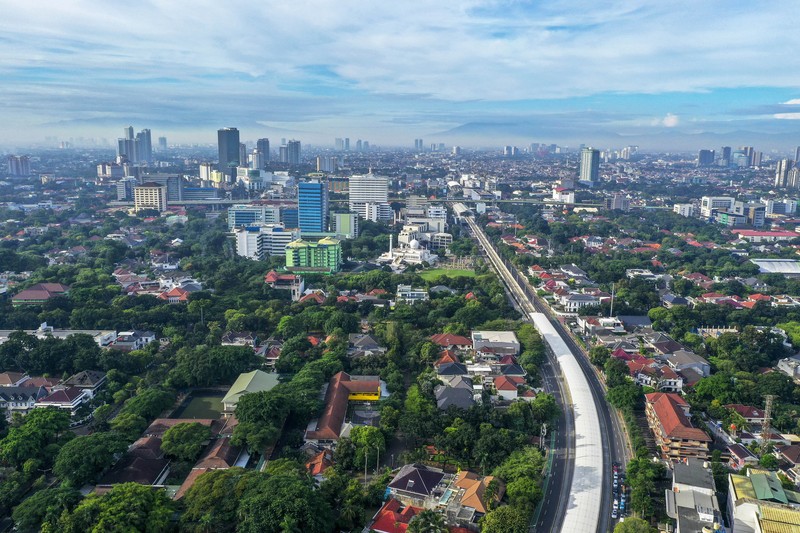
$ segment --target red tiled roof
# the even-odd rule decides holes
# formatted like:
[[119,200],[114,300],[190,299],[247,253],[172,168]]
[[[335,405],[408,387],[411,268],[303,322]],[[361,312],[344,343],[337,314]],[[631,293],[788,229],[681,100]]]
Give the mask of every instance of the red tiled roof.
[[318,421],[316,430],[307,432],[306,438],[320,440],[337,440],[347,411],[349,394],[354,393],[376,392],[380,386],[380,381],[352,380],[349,374],[341,371],[332,377],[326,393],[324,410]]
[[740,404],[728,404],[723,406],[734,411],[740,415],[745,418],[765,418],[765,412],[758,408],[751,406]]
[[73,387],[52,392],[51,394],[39,400],[39,403],[57,403],[61,404],[66,403],[71,403],[84,393],[83,390]]
[[411,506],[404,507],[402,503],[392,498],[383,507],[376,515],[373,523],[370,528],[371,531],[375,531],[379,533],[405,533],[412,518],[421,512],[423,509]]
[[524,378],[517,376],[499,376],[494,379],[494,384],[495,388],[499,391],[516,391],[519,385],[523,384],[525,382]]
[[176,298],[180,301],[187,301],[190,293],[184,289],[179,287],[175,287],[168,291],[159,294],[159,299],[166,300],[173,298]]
[[706,442],[710,442],[711,438],[706,433],[699,429],[693,427],[684,413],[682,406],[689,406],[686,402],[680,395],[672,393],[651,393],[646,395],[646,399],[647,403],[651,404],[661,426],[664,437],[671,439],[688,439]]
[[313,301],[319,304],[323,304],[326,298],[321,294],[317,292],[313,292],[303,296],[299,300],[300,303],[304,303],[309,301]]
[[429,338],[437,345],[445,347],[450,346],[460,346],[464,345],[471,346],[473,341],[465,337],[448,333],[434,334]]
[[441,355],[439,359],[434,364],[434,366],[439,366],[446,363],[456,363],[460,362],[460,361],[456,354],[449,350],[444,350]]
[[323,473],[329,467],[333,466],[333,458],[331,450],[323,450],[305,463],[305,467],[312,477]]

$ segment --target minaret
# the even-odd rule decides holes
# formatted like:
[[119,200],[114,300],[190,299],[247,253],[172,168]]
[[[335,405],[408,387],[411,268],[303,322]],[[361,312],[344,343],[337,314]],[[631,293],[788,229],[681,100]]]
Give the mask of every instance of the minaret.
[[390,234],[389,254],[389,258],[392,259],[393,259],[393,234]]

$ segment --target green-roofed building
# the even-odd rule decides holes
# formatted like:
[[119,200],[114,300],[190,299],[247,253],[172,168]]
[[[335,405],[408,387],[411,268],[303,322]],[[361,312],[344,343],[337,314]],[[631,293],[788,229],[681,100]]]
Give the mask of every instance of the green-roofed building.
[[342,263],[342,252],[340,240],[330,237],[325,237],[316,242],[311,242],[300,239],[290,242],[286,247],[286,269],[293,273],[322,273],[329,274],[338,271]]
[[269,391],[278,384],[278,375],[273,373],[267,373],[260,370],[253,370],[255,371],[240,374],[223,399],[223,416],[228,417],[234,414],[238,402],[241,396],[248,393]]
[[800,493],[784,489],[776,473],[771,471],[757,468],[750,468],[746,475],[729,474],[728,514],[729,523],[736,533],[792,533],[800,531]]

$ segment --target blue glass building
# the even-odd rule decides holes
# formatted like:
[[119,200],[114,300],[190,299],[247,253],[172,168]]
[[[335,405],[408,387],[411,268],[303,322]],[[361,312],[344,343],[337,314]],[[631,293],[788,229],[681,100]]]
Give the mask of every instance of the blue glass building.
[[327,232],[328,200],[327,182],[323,180],[313,180],[298,183],[298,226],[302,232]]

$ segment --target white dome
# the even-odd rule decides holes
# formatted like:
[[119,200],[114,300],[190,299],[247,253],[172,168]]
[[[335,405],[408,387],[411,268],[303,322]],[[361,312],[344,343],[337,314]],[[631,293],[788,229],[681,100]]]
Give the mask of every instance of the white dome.
[[409,246],[412,249],[416,250],[420,249],[421,246],[419,241],[415,239],[414,239],[410,241]]

